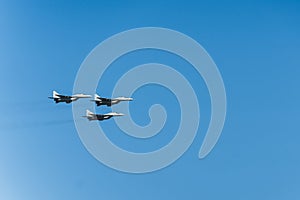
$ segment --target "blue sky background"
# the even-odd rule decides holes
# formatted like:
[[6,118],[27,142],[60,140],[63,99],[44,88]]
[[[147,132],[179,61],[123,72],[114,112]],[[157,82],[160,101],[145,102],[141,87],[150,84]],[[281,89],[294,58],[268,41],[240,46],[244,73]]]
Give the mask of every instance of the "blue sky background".
[[[10,200],[69,199],[239,199],[247,200],[260,199],[300,199],[300,158],[299,113],[300,58],[300,3],[296,1],[159,1],[127,1],[102,2],[98,1],[14,1],[3,0],[0,4],[0,89],[1,93],[0,106],[0,199]],[[156,62],[167,64],[177,69],[189,79],[201,98],[201,122],[198,134],[194,142],[187,152],[171,166],[153,173],[138,175],[128,174],[115,171],[101,164],[86,151],[78,136],[72,120],[71,106],[64,104],[56,105],[48,99],[53,89],[66,94],[71,94],[76,73],[85,57],[98,43],[115,34],[125,30],[145,26],[155,26],[169,28],[185,33],[199,42],[210,54],[218,66],[223,77],[227,93],[228,103],[227,119],[221,138],[212,152],[203,160],[198,160],[198,151],[203,139],[209,120],[210,109],[209,97],[205,86],[200,77],[188,68],[188,64],[173,55],[157,51],[146,51],[136,52],[116,61],[107,72],[98,88],[98,93],[104,96],[110,96],[113,85],[123,71],[113,70],[118,66],[124,66],[125,71],[139,63]],[[131,103],[132,118],[139,124],[144,125],[150,122],[146,112],[152,103],[163,103],[170,115],[164,131],[148,141],[138,141],[123,134],[115,127],[113,120],[102,123],[112,141],[126,149],[139,152],[157,149],[167,143],[174,136],[172,131],[178,127],[178,103],[173,95],[167,89],[157,86],[145,86],[134,94],[135,101]],[[106,107],[97,111],[110,111]],[[148,98],[156,96],[161,99]]]

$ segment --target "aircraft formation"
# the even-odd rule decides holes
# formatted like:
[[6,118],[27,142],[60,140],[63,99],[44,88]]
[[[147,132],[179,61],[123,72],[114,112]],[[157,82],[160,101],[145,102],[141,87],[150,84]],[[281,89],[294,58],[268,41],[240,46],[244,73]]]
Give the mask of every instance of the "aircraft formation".
[[[68,104],[79,99],[84,98],[92,98],[92,96],[91,95],[81,94],[75,94],[70,96],[66,95],[62,95],[55,91],[53,91],[52,96],[47,98],[53,99],[56,103],[60,103],[64,102]],[[117,104],[123,101],[132,101],[133,99],[134,98],[123,97],[111,98],[113,99],[100,97],[99,95],[95,94],[93,100],[90,100],[94,102],[95,102],[97,106],[105,105],[109,107],[113,105]],[[81,117],[86,117],[89,121],[96,120],[101,121],[106,120],[112,118],[110,117],[124,116],[124,114],[122,113],[112,112],[104,114],[96,114],[88,110],[86,110],[86,115]]]

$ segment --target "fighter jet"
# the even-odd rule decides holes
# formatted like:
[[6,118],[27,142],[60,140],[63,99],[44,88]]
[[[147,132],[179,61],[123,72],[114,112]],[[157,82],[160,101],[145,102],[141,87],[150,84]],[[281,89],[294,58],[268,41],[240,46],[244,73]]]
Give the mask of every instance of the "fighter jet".
[[99,106],[104,105],[109,106],[109,107],[122,101],[132,101],[133,99],[134,98],[120,97],[114,98],[112,99],[100,97],[99,95],[95,94],[94,97],[94,99],[90,101],[94,101],[98,107]]
[[93,97],[90,95],[80,94],[76,94],[71,96],[67,96],[63,95],[60,94],[55,91],[53,91],[53,93],[52,97],[48,97],[48,98],[53,99],[56,103],[63,102],[67,103],[68,104],[79,99],[80,98],[89,98]]
[[81,116],[86,118],[90,121],[95,120],[101,121],[109,119],[112,117],[119,116],[124,116],[124,114],[120,113],[112,112],[105,114],[96,114],[88,110],[86,110],[86,116]]

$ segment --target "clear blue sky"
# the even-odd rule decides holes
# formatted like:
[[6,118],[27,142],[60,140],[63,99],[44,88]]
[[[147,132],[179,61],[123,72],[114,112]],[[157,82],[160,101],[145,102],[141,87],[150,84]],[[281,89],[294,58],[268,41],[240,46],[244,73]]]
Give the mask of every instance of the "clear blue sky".
[[[101,199],[199,199],[211,200],[230,199],[244,200],[263,199],[300,199],[300,137],[299,133],[300,109],[299,77],[300,73],[300,3],[296,1],[149,1],[108,2],[94,1],[11,1],[5,0],[0,2],[0,89],[1,93],[0,106],[0,199],[6,200]],[[198,96],[202,98],[201,113],[202,119],[198,135],[189,150],[177,161],[169,167],[153,173],[137,175],[123,173],[110,169],[96,160],[86,151],[77,134],[72,118],[71,106],[64,104],[56,105],[47,98],[54,89],[66,94],[71,94],[76,73],[85,57],[98,43],[115,34],[125,30],[145,26],[155,26],[169,28],[185,33],[199,42],[210,54],[218,66],[223,77],[227,93],[228,103],[227,119],[221,138],[212,152],[203,160],[198,160],[198,151],[208,124],[210,111],[209,97],[203,82],[187,69],[182,71],[192,82],[199,81]],[[178,128],[177,102],[169,91],[157,86],[148,86],[134,93],[134,99],[140,99],[132,104],[133,120],[142,125],[148,123],[147,112],[150,104],[157,103],[165,104],[167,110],[174,113],[167,123],[166,131]],[[166,134],[146,141],[137,141],[121,134],[110,119],[104,126],[111,131],[110,139],[123,147],[133,151],[144,151],[156,149],[164,145],[172,136]],[[143,51],[119,60],[114,64],[127,66],[150,62],[163,62],[178,68],[181,61],[169,55],[160,55],[159,52]],[[108,86],[99,85],[99,93],[104,96],[111,95],[112,85],[119,74],[108,73],[113,79],[106,78]],[[161,99],[148,98],[155,96],[158,92]]]

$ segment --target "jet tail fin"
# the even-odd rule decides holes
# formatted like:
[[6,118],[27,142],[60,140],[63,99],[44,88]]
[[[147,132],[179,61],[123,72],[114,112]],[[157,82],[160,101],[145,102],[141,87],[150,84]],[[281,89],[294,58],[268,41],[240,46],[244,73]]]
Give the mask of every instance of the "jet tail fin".
[[58,93],[55,91],[53,91],[52,94],[51,98],[50,96],[47,98],[52,99],[58,98],[59,93]]
[[86,116],[94,115],[94,113],[87,109],[86,112]]
[[59,93],[53,90],[53,94],[52,92],[53,95],[52,96],[54,97],[58,95],[59,95]]
[[94,95],[94,100],[99,100],[97,99],[102,98],[97,94]]

